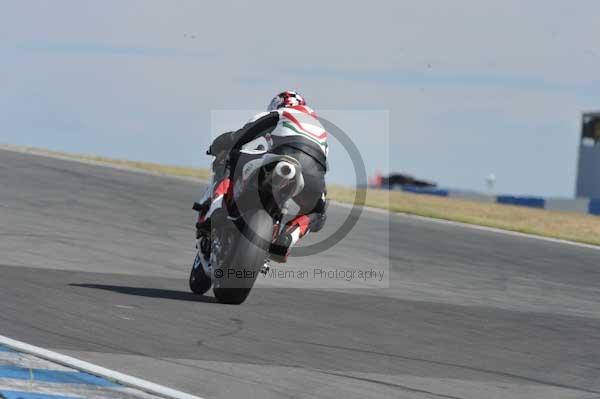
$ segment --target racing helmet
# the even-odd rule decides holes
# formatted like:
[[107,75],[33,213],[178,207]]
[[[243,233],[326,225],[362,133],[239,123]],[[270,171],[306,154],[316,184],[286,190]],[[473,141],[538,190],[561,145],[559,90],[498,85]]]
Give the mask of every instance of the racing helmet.
[[275,96],[271,101],[269,105],[267,110],[270,112],[276,110],[280,108],[297,106],[300,105],[305,106],[306,102],[302,96],[298,93],[294,91],[284,91]]

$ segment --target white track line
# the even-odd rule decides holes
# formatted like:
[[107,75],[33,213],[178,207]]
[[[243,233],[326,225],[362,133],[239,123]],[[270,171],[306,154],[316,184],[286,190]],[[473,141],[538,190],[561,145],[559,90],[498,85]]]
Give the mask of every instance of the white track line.
[[[428,217],[415,215],[399,212],[393,212],[383,209],[364,206],[363,210],[369,212],[408,218],[425,222],[430,222],[470,229],[489,232],[517,237],[525,238],[588,249],[596,250],[600,250],[600,246],[553,238],[490,227]],[[192,177],[176,176],[120,165],[117,165],[99,161],[71,158],[67,156],[49,153],[40,150],[9,145],[0,145],[0,149],[11,151],[52,158],[56,158],[64,160],[99,166],[151,175],[160,176],[207,184],[207,180]],[[330,201],[332,205],[349,209],[353,207],[353,204],[342,203],[335,201]]]
[[43,359],[95,375],[129,387],[135,388],[147,393],[170,399],[204,399],[200,397],[191,395],[147,381],[89,363],[74,358],[8,338],[0,335],[0,344],[18,351],[36,356]]

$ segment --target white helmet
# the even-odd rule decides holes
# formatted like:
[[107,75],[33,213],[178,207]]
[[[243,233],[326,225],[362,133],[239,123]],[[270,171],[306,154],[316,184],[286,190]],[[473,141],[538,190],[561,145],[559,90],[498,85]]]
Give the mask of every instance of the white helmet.
[[268,107],[267,111],[273,111],[280,108],[288,107],[292,107],[300,105],[306,105],[306,102],[302,96],[298,93],[294,91],[285,91],[280,93],[272,99]]

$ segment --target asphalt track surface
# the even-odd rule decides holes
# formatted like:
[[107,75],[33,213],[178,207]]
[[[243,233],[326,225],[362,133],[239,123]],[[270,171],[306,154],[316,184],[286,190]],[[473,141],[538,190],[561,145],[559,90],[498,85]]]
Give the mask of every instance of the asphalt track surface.
[[[311,258],[292,258],[290,267],[305,262],[343,268],[349,265],[388,264],[391,269],[390,287],[317,289],[299,281],[300,288],[278,288],[262,282],[241,307],[216,304],[211,296],[198,297],[187,292],[187,274],[193,254],[193,212],[189,207],[203,189],[198,183],[0,150],[0,334],[207,398],[600,398],[600,251],[375,212],[365,212],[355,230],[334,248]],[[347,211],[331,206],[329,229],[333,229]]]

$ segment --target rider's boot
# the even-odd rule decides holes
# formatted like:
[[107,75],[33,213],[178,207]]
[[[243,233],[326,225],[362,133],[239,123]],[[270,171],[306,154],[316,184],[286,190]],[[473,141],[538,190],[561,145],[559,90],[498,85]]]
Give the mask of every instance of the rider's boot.
[[286,263],[291,249],[310,229],[311,217],[308,215],[301,215],[288,222],[277,238],[271,245],[269,249],[270,255],[270,259],[280,263]]
[[327,204],[324,193],[311,214],[305,215],[301,215],[296,217],[287,223],[282,232],[271,245],[269,250],[272,260],[282,263],[286,262],[292,247],[304,236],[310,231],[317,232],[321,230],[325,224],[327,218],[326,214]]

